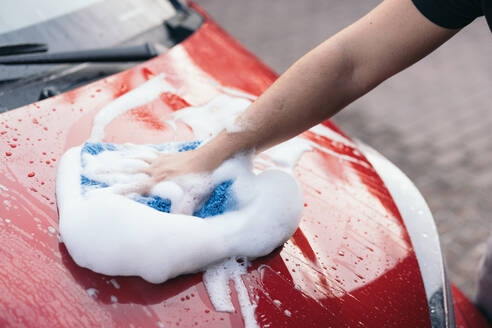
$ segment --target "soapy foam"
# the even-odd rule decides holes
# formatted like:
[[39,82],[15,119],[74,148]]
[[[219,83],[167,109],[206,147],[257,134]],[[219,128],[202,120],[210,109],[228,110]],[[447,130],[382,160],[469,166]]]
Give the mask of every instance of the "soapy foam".
[[[83,196],[76,192],[81,181],[76,177],[80,172],[68,173],[79,164],[81,149],[69,150],[62,161],[57,182],[57,192],[61,214],[60,230],[68,240],[66,244],[77,263],[101,273],[123,275],[139,275],[152,282],[160,282],[182,273],[205,270],[204,281],[211,300],[217,310],[229,312],[234,310],[230,297],[229,281],[233,280],[246,326],[257,326],[254,314],[256,303],[251,302],[241,277],[246,272],[247,260],[267,254],[290,237],[297,227],[301,202],[298,188],[292,178],[277,171],[263,173],[257,176],[251,173],[251,162],[249,156],[240,156],[224,162],[213,174],[189,175],[162,182],[153,187],[151,194],[170,199],[170,214],[164,214],[129,199],[133,194],[136,198],[139,184],[145,183],[146,176],[136,173],[148,164],[134,158],[155,158],[159,153],[171,151],[160,147],[125,144],[121,152],[109,151],[97,158],[84,155],[86,177],[112,186],[104,190],[92,189]],[[235,133],[243,128],[234,124],[235,120],[251,103],[255,96],[228,90],[204,106],[192,106],[174,113],[172,119],[166,122],[176,131],[178,119],[192,128],[196,139],[206,141],[224,129]],[[96,117],[89,141],[100,142],[104,136],[104,127],[119,114],[151,101],[164,92],[175,92],[174,88],[167,83],[164,76],[160,75],[142,86],[126,94],[103,108]],[[289,171],[293,169],[304,152],[317,148],[341,159],[361,163],[352,157],[341,155],[302,137],[296,137],[263,153],[274,163],[273,167]],[[231,181],[239,210],[226,213],[204,220],[189,216],[203,200],[200,196],[210,193],[214,186],[225,181]],[[320,124],[310,131],[350,146],[354,145],[350,140]],[[88,247],[85,236],[98,241],[93,247]],[[104,209],[111,203],[120,210],[114,211]],[[61,220],[72,216],[79,220]],[[122,249],[127,250],[128,256],[122,256]],[[89,227],[96,227],[94,235]],[[110,279],[116,289],[116,280]]]
[[[199,271],[207,265],[229,257],[240,255],[253,258],[266,255],[287,240],[297,227],[301,210],[301,198],[295,181],[285,173],[277,171],[267,171],[256,176],[247,169],[250,163],[244,158],[236,157],[227,161],[211,174],[210,180],[215,183],[234,178],[232,188],[237,200],[238,210],[229,212],[206,219],[180,214],[164,213],[115,193],[109,188],[88,189],[83,195],[80,186],[80,147],[70,149],[63,157],[58,174],[57,189],[60,218],[60,232],[71,255],[78,264],[104,274],[113,275],[138,275],[153,283],[159,283],[181,274]],[[173,197],[169,194],[162,197]]]
[[[237,116],[243,112],[251,104],[250,100],[243,98],[237,98],[226,94],[220,95],[204,106],[189,107],[181,110],[174,113],[174,120],[180,120],[184,122],[193,129],[194,136],[198,139],[203,140],[209,139],[225,129],[230,132],[238,132],[244,129],[236,123]],[[205,113],[209,114],[208,118],[203,117]]]
[[[162,182],[154,186],[150,193],[170,202],[169,213],[165,213],[137,200],[139,187],[145,183],[147,176],[137,172],[149,164],[134,158],[153,158],[169,150],[151,145],[119,145],[112,149],[113,145],[99,143],[104,137],[104,128],[112,119],[128,110],[152,101],[163,92],[176,92],[167,82],[162,74],[106,106],[96,115],[90,140],[95,146],[84,151],[85,146],[69,149],[61,160],[57,180],[57,195],[60,214],[60,231],[67,248],[75,261],[80,265],[108,275],[138,275],[151,282],[158,283],[181,274],[206,270],[204,280],[213,303],[220,311],[233,311],[228,282],[232,279],[247,328],[257,326],[254,314],[256,304],[250,301],[241,277],[246,271],[248,260],[265,255],[286,241],[296,229],[299,222],[302,202],[299,187],[292,177],[280,171],[267,171],[257,175],[253,174],[250,156],[244,153],[225,162],[211,174],[189,175]],[[226,90],[228,94],[220,95],[206,105],[191,107],[176,112],[168,124],[175,129],[179,119],[192,128],[197,140],[206,140],[224,129],[239,129],[234,124],[236,117],[248,107],[254,97]],[[224,211],[206,219],[190,216],[213,188],[232,180],[229,186],[234,196],[234,210]],[[97,291],[90,290],[91,297],[97,295]],[[242,257],[243,264],[237,262],[238,255]],[[102,151],[97,147],[108,148]]]
[[113,119],[127,111],[150,102],[155,99],[161,94],[165,92],[176,92],[175,88],[170,85],[165,79],[165,74],[160,74],[137,88],[127,93],[116,99],[101,109],[95,117],[93,127],[89,141],[101,141],[104,137],[104,129]]

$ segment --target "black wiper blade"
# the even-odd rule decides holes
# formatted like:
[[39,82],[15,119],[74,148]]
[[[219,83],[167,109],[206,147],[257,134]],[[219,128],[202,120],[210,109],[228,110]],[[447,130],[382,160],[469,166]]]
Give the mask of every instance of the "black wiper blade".
[[160,54],[166,50],[165,47],[159,44],[154,44],[146,43],[142,45],[120,48],[105,48],[86,50],[42,54],[22,55],[0,57],[0,64],[6,65],[33,64],[53,64],[70,63],[93,62],[125,62],[146,60],[154,57]]
[[14,55],[32,53],[44,52],[48,51],[48,45],[44,43],[19,43],[15,44],[0,45],[0,56]]

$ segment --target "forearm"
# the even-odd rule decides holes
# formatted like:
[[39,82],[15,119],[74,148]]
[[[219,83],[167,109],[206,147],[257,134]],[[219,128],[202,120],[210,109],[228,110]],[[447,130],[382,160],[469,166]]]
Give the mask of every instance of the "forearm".
[[230,132],[225,130],[210,142],[209,149],[220,149],[222,160],[239,151],[253,149],[260,152],[293,137],[330,117],[358,97],[364,92],[353,79],[353,63],[350,58],[339,44],[336,37],[326,41],[300,59],[289,69],[237,119],[238,131]]
[[414,6],[410,0],[386,0],[367,15],[329,39],[300,59],[285,73],[238,118],[237,123],[241,129],[237,132],[222,132],[203,149],[204,154],[208,152],[210,161],[219,163],[238,152],[253,149],[260,152],[290,138],[327,119],[389,77],[409,66],[432,51],[458,31],[441,28],[427,20]]
[[293,137],[330,117],[347,105],[373,88],[386,79],[422,58],[457,32],[440,27],[429,21],[418,11],[410,0],[385,0],[368,14],[317,47],[298,61],[286,72],[237,119],[238,129],[224,130],[207,144],[193,151],[178,154],[171,156],[163,155],[152,161],[145,171],[153,181],[160,181],[173,176],[197,172],[212,171],[228,158],[239,152],[253,150],[260,152],[281,142]]

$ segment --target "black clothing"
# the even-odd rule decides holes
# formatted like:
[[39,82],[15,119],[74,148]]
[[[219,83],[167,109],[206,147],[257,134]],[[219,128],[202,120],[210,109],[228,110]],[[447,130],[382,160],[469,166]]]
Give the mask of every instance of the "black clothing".
[[419,11],[427,18],[434,23],[442,27],[450,29],[459,29],[469,24],[476,18],[484,15],[492,32],[492,0],[412,0]]

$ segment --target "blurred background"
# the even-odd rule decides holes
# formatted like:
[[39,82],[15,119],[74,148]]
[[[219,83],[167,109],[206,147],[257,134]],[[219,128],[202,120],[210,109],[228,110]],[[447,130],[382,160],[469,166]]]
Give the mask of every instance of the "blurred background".
[[[492,106],[491,102],[492,82],[492,40],[491,33],[484,19],[479,18],[429,56],[400,74],[390,79],[337,115],[334,120],[346,133],[367,143],[385,155],[412,179],[426,199],[436,220],[451,279],[471,298],[475,293],[478,262],[485,249],[485,242],[492,227]],[[380,2],[375,0],[306,0],[302,1],[286,0],[195,0],[227,31],[278,73],[285,71],[293,62],[318,44],[365,14]]]

